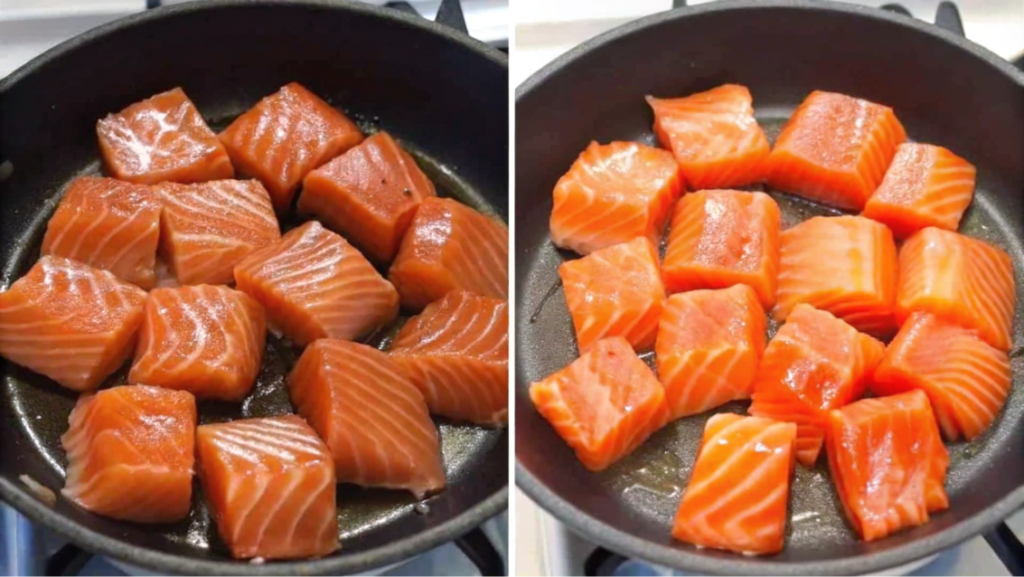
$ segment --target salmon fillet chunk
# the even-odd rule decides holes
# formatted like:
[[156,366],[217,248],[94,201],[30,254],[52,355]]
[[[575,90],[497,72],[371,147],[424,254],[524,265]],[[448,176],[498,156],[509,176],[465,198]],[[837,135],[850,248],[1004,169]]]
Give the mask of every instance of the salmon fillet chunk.
[[929,522],[929,513],[947,509],[949,504],[944,484],[950,457],[941,440],[927,396],[920,390],[915,391],[888,397],[863,399],[830,413],[828,421],[828,450],[830,470],[847,518],[865,541],[880,539],[898,531]]
[[373,261],[387,264],[393,260],[417,209],[424,198],[436,196],[435,187],[409,154],[387,132],[379,132],[330,162],[305,176],[297,207],[300,212],[318,217],[341,234]]
[[423,395],[403,373],[400,367],[385,353],[362,344],[330,339],[319,339],[306,348],[287,380],[292,402],[325,442],[333,457],[338,481],[366,486],[408,490],[418,498],[442,489],[446,483],[437,430],[429,415]]
[[891,108],[847,95],[814,90],[798,107],[780,133],[768,158],[768,183],[774,188],[799,195],[811,200],[845,209],[862,210],[866,202],[882,181],[899,145],[906,140],[906,132]]
[[112,274],[63,257],[43,256],[28,273],[0,295],[0,356],[52,379],[63,386],[76,391],[92,390],[124,364],[134,350],[147,296],[143,289],[119,279]]
[[624,337],[612,337],[595,342],[591,349],[564,369],[530,386],[529,395],[536,409],[575,452],[581,463],[591,471],[603,470],[631,452],[665,424],[668,414],[664,390],[651,370],[636,354]]
[[604,146],[592,141],[576,160],[568,172],[560,178],[553,191],[553,208],[550,219],[551,236],[555,245],[584,255],[641,236],[657,244],[664,227],[672,204],[684,190],[678,165],[669,152],[633,142],[612,142]]
[[175,88],[134,104],[115,114],[111,114],[97,122],[96,129],[105,166],[112,176],[118,179],[143,184],[154,184],[165,181],[190,182],[232,178],[234,170],[225,148],[205,122],[198,110],[181,88]]
[[328,555],[338,548],[339,531],[337,518],[335,469],[329,449],[302,418],[294,415],[248,419],[199,426],[196,431],[196,452],[203,491],[220,537],[235,558],[289,559]]
[[811,467],[816,461],[824,441],[828,412],[860,398],[866,389],[874,370],[883,357],[885,345],[870,336],[856,331],[853,327],[827,312],[818,310],[805,304],[796,307],[765,349],[757,372],[749,411],[751,415],[792,422],[798,426],[796,448],[798,462]]
[[69,418],[69,428],[60,439],[68,460],[63,495],[83,508],[103,516],[142,523],[169,523],[188,517],[191,504],[197,410],[194,397],[187,392],[140,385],[136,386],[120,386],[83,395],[78,400]]
[[671,534],[676,539],[702,547],[728,550],[746,555],[761,555],[777,553],[783,550],[790,483],[794,466],[794,445],[798,429],[794,424],[762,418],[723,413],[712,416],[707,422],[698,456],[675,518]]
[[486,297],[462,291],[453,291],[440,300],[428,305],[421,314],[410,319],[393,340],[388,351],[390,355],[424,396],[431,413],[454,419],[495,426],[508,423],[508,300]]
[[219,136],[238,172],[259,179],[269,192],[276,210],[281,213],[290,209],[294,195],[305,176],[311,171],[361,142],[364,136],[358,127],[342,113],[298,83],[292,82],[261,100],[257,104],[234,120]]

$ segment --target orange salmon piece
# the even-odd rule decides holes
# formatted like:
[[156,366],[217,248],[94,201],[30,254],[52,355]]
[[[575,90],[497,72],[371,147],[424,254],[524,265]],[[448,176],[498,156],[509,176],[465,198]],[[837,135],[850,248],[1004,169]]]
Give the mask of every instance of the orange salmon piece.
[[388,353],[425,397],[430,412],[453,419],[494,426],[505,425],[508,419],[508,301],[476,295],[462,291],[453,291],[440,300],[428,305],[421,314],[410,319],[392,341]]
[[202,487],[220,536],[235,558],[289,559],[328,555],[338,548],[339,531],[337,519],[335,467],[329,449],[302,418],[294,415],[248,419],[198,426],[196,450]]
[[862,396],[875,368],[882,359],[885,347],[881,342],[863,333],[829,313],[802,303],[796,307],[766,348],[757,372],[749,411],[751,415],[796,423],[798,428],[796,445],[797,459],[804,465],[811,466],[815,463],[824,440],[828,412],[846,405]]
[[902,324],[914,311],[928,312],[969,329],[976,330],[981,338],[998,349],[1008,351],[1012,345],[1011,333],[1016,302],[1014,272],[1011,258],[1004,250],[977,239],[929,226],[906,240],[899,252],[899,282],[895,313]]
[[941,439],[927,396],[920,390],[888,397],[863,399],[830,413],[828,421],[828,451],[830,470],[847,517],[865,542],[880,539],[898,531],[929,522],[929,513],[947,509],[949,504],[944,484],[949,458]]
[[225,148],[181,88],[175,88],[134,104],[115,114],[111,114],[98,121],[96,127],[100,147],[106,169],[117,179],[143,184],[154,184],[165,181],[184,182],[200,182],[208,180],[233,178],[234,170]]
[[986,343],[973,331],[926,313],[914,313],[904,324],[875,371],[871,390],[878,395],[892,395],[920,388],[927,394],[943,435],[952,442],[962,437],[969,441],[977,437],[989,427],[1002,409],[1011,388],[1011,373],[1008,354]]
[[579,156],[570,169],[557,183],[553,192],[553,208],[550,220],[551,237],[555,245],[584,255],[641,236],[656,244],[662,233],[672,204],[684,191],[678,165],[669,152],[633,142],[614,142],[604,145],[592,142]]
[[746,555],[766,555],[780,552],[784,545],[790,481],[794,467],[794,446],[797,433],[797,425],[762,418],[723,413],[714,415],[707,421],[697,459],[676,515],[672,530],[673,538],[699,546],[727,550]]
[[690,190],[729,188],[762,181],[764,177],[764,164],[770,152],[768,139],[754,117],[751,93],[746,86],[728,84],[682,98],[664,99],[645,97],[655,116],[653,128],[661,146],[672,151]]
[[768,158],[767,178],[770,186],[819,202],[845,209],[862,210],[868,199],[882,181],[899,145],[907,139],[905,131],[891,108],[842,94],[814,91],[801,104],[781,131]]
[[882,338],[890,337],[897,329],[895,314],[899,267],[896,247],[891,231],[880,223],[860,216],[813,217],[781,233],[780,270],[778,277],[777,303],[771,314],[778,321],[784,321],[797,304],[804,303],[829,312],[861,331]]
[[372,260],[382,263],[390,263],[394,258],[417,209],[424,198],[436,196],[435,187],[408,153],[387,132],[379,132],[330,162],[308,174],[303,181],[302,193],[298,202],[298,211],[318,217],[344,236]]
[[169,264],[179,284],[185,285],[233,283],[233,267],[255,249],[275,243],[282,235],[268,193],[257,180],[219,180],[198,184],[165,184],[158,187],[164,208],[161,218],[161,254]]
[[453,290],[465,290],[486,296],[505,299],[508,293],[508,254],[509,232],[504,224],[452,199],[429,197],[423,200],[402,242],[398,253],[390,268],[388,277],[401,295],[401,305],[411,311],[418,311]]
[[710,190],[692,193],[682,198],[675,206],[662,273],[665,286],[669,293],[701,289],[725,288],[739,284],[747,284],[755,290],[763,306],[770,309],[775,303],[779,258],[779,236],[781,228],[781,216],[777,203],[765,193],[727,190]]
[[385,353],[363,344],[330,339],[319,339],[306,348],[287,380],[292,402],[325,442],[333,457],[338,482],[354,483],[362,486],[409,490],[418,498],[442,489],[445,484],[445,473],[442,463],[437,430],[429,415],[423,395],[403,373],[400,367]]
[[235,267],[235,278],[238,289],[250,295],[265,307],[269,320],[286,335],[301,346],[322,338],[354,340],[391,321],[397,316],[399,297],[394,287],[376,271],[371,263],[342,237],[326,229],[316,221],[311,221],[283,235],[279,242],[253,251]]
[[668,412],[663,388],[649,367],[639,358],[623,337],[611,337],[597,342],[584,354],[564,369],[530,386],[529,392],[531,400],[538,411],[575,452],[581,463],[591,471],[603,470],[632,451],[667,422]]
[[63,495],[85,509],[106,517],[143,523],[167,523],[181,520],[188,516],[191,504],[197,410],[194,397],[188,392],[141,386],[119,386],[80,396],[69,418],[69,428],[60,439],[67,456],[68,464]]
[[304,177],[311,171],[361,142],[364,136],[358,127],[342,113],[298,83],[292,82],[259,101],[255,106],[235,119],[219,136],[234,164],[241,173],[259,179],[269,192],[276,210],[281,213],[290,209],[293,197]]
[[92,390],[124,364],[135,348],[138,329],[143,319],[143,307],[147,298],[145,291],[104,271],[61,257],[43,256],[28,273],[0,295],[0,355],[9,361],[48,377],[63,386],[76,391]]
[[881,222],[890,228],[896,238],[906,238],[923,228],[931,226],[956,231],[962,216],[972,201],[975,185],[976,167],[947,149],[934,145],[915,143],[903,143],[898,148],[895,156],[881,184],[865,205],[862,215]]
[[161,203],[150,187],[107,178],[81,177],[74,180],[67,188],[55,213],[48,223],[40,254],[69,258],[112,273],[124,280],[148,290],[156,284],[155,263],[160,233]]
[[248,394],[259,372],[265,341],[265,318],[263,308],[245,293],[223,286],[199,285],[179,288],[161,288],[151,291],[147,302],[134,362],[128,377],[130,384],[147,384],[191,392],[199,398],[211,398],[238,402]]
[[665,297],[665,292],[658,269],[658,255],[653,245],[646,238],[638,237],[631,241],[596,251],[579,259],[567,261],[559,266],[567,306],[571,314],[577,338],[578,350],[582,353],[587,351],[592,344],[603,338],[617,336],[623,337],[637,350],[649,349],[654,346]]
[[760,358],[765,349],[766,333],[765,313],[755,292],[748,285],[736,285],[730,288],[715,290],[700,290],[672,295],[666,300],[660,321],[655,348],[659,378],[665,388],[665,394],[671,420],[704,412],[730,401],[750,398]]

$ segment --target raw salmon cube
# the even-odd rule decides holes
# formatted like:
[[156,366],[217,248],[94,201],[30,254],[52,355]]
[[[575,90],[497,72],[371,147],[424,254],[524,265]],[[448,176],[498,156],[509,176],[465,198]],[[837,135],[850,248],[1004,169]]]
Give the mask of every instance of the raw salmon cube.
[[158,187],[164,208],[161,219],[161,256],[167,261],[180,285],[210,284],[231,284],[234,266],[252,251],[278,241],[282,235],[268,193],[258,181],[219,180],[198,184],[165,184]]
[[666,300],[659,325],[655,350],[660,381],[664,386],[671,419],[702,413],[730,401],[750,398],[760,358],[765,349],[766,333],[765,313],[754,290],[745,285],[736,285],[727,289],[695,291],[673,295]]
[[252,108],[233,121],[219,136],[235,166],[242,173],[259,179],[269,192],[276,210],[282,213],[290,208],[295,193],[306,174],[361,142],[364,137],[359,128],[341,112],[296,82],[284,86],[277,92],[262,99]]
[[707,421],[697,459],[677,512],[672,531],[673,538],[699,546],[727,550],[747,555],[760,555],[778,553],[783,549],[790,483],[794,466],[794,446],[797,430],[795,425],[768,419],[723,413],[714,415]]
[[172,389],[186,390],[201,398],[211,398],[238,402],[249,392],[259,372],[265,341],[265,320],[263,308],[245,293],[223,286],[200,285],[178,288],[161,288],[151,291],[147,303],[134,362],[128,377],[129,383],[154,385]]
[[796,307],[766,348],[757,371],[749,413],[753,415],[796,423],[798,427],[796,446],[797,458],[803,465],[812,466],[816,461],[825,436],[825,422],[829,411],[843,406],[861,397],[875,368],[883,357],[885,347],[881,342],[863,333],[829,313],[802,303]]
[[864,399],[830,413],[828,421],[828,454],[831,473],[847,518],[865,541],[880,539],[897,531],[929,522],[929,513],[948,508],[948,498],[943,485],[950,458],[940,436],[928,398],[919,390],[889,397]]
[[421,203],[402,242],[398,253],[390,268],[389,277],[401,296],[402,306],[416,312],[453,290],[464,290],[497,298],[508,298],[508,229],[496,219],[484,215],[452,199],[428,197]]
[[306,348],[287,380],[292,402],[326,443],[333,457],[338,482],[408,490],[418,498],[444,488],[445,480],[437,431],[429,415],[423,395],[403,373],[400,367],[384,353],[367,345],[331,339],[319,339]]
[[556,245],[583,255],[642,236],[657,244],[662,233],[672,204],[684,189],[678,165],[668,152],[633,142],[613,142],[604,146],[592,141],[556,185],[553,194],[553,208],[550,219],[551,238]]
[[707,288],[724,288],[738,284],[747,284],[755,290],[763,306],[769,308],[774,305],[779,264],[779,237],[781,226],[781,216],[778,206],[772,198],[764,193],[727,190],[699,191],[685,196],[675,206],[662,273],[666,289],[669,293]]
[[337,516],[335,467],[329,449],[302,418],[294,415],[248,419],[200,426],[196,431],[196,451],[203,491],[220,536],[235,558],[285,559],[327,555],[337,549],[339,536]]
[[68,420],[69,428],[60,439],[68,460],[65,487],[62,492],[65,497],[93,513],[118,519],[146,523],[166,523],[181,520],[188,516],[191,504],[197,411],[194,397],[187,392],[140,385],[136,386],[120,386],[80,396]]
[[131,105],[117,114],[111,114],[98,121],[96,128],[105,165],[111,174],[118,179],[145,184],[153,184],[164,181],[187,182],[200,182],[208,180],[233,178],[234,170],[225,148],[205,122],[194,105],[179,87]]
[[899,267],[896,248],[891,231],[881,223],[859,216],[815,217],[781,233],[780,267],[778,279],[777,303],[771,315],[778,321],[784,321],[797,304],[804,303],[829,312],[861,331],[883,338],[891,336],[896,331],[895,306]]
[[370,262],[340,236],[326,229],[316,221],[311,221],[283,235],[279,242],[254,251],[237,265],[234,273],[237,287],[259,301],[266,309],[269,321],[300,346],[322,338],[353,340],[391,321],[397,316],[399,296],[394,287],[376,271]]
[[567,261],[559,266],[559,274],[562,280],[566,303],[573,319],[579,352],[586,352],[592,344],[603,338],[617,336],[624,337],[637,351],[653,347],[665,298],[665,293],[658,268],[658,257],[655,247],[646,238],[638,237],[631,241],[599,250],[579,259]]
[[660,144],[674,154],[687,185],[692,190],[713,189],[740,186],[762,181],[764,177],[764,165],[770,151],[769,142],[754,117],[751,94],[748,88],[740,85],[726,84],[710,90],[681,98],[665,99],[645,97],[655,114],[654,130]]
[[130,357],[134,349],[147,295],[142,289],[121,280],[110,273],[62,257],[44,256],[32,268],[27,275],[15,282],[7,291],[0,293],[0,356],[50,378],[69,389],[83,391],[94,389]]
[[863,216],[876,220],[888,226],[897,238],[906,238],[922,228],[933,226],[953,231],[957,230],[961,218],[972,201],[975,185],[976,167],[943,147],[917,143],[904,143],[899,146],[880,186],[869,199],[863,211]]
[[971,440],[979,436],[995,419],[1005,403],[1011,387],[1011,372],[1008,354],[986,343],[973,331],[926,313],[914,313],[903,325],[875,372],[871,389],[878,395],[890,395],[921,388],[928,396],[944,436],[951,441],[963,438]]
[[298,211],[318,217],[339,232],[371,259],[383,263],[390,263],[394,258],[417,209],[424,198],[436,196],[434,185],[420,169],[413,158],[385,132],[379,132],[306,176],[298,203]]
[[612,337],[595,342],[591,349],[565,368],[530,386],[530,398],[538,411],[575,452],[582,464],[591,471],[603,470],[632,451],[666,423],[668,414],[664,390],[652,371],[636,354],[623,337]]
[[906,140],[906,133],[891,108],[842,94],[817,91],[811,93],[797,109],[782,130],[768,159],[768,182],[772,187],[796,194],[815,201],[846,209],[860,210],[881,182],[898,146]]
[[160,232],[161,205],[158,198],[149,187],[108,178],[82,177],[73,181],[68,187],[54,215],[49,221],[40,253],[68,258],[111,272],[122,279],[146,289],[152,288],[156,281],[154,269]]
[[421,314],[409,320],[392,342],[388,352],[424,396],[431,413],[485,425],[504,425],[508,419],[508,301],[481,296],[462,291],[453,291],[440,300],[428,305]]
[[928,312],[967,328],[976,330],[981,338],[998,349],[1008,351],[1012,345],[1012,330],[1016,299],[1013,264],[1009,255],[1003,250],[983,241],[929,226],[906,240],[899,252],[899,284],[896,305],[896,314],[901,323],[916,311]]

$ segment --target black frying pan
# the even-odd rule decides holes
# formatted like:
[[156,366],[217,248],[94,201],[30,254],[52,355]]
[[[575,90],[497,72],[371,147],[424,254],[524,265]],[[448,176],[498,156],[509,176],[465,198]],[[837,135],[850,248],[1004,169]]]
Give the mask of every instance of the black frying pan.
[[[572,362],[578,352],[555,268],[572,254],[556,251],[547,235],[553,185],[591,139],[652,141],[652,115],[642,98],[646,93],[666,97],[688,94],[733,81],[750,86],[758,119],[773,138],[798,103],[814,88],[853,94],[892,106],[913,139],[945,145],[978,166],[977,196],[961,231],[996,243],[1012,255],[1017,273],[1018,299],[1014,343],[1024,345],[1024,127],[1024,75],[993,54],[946,30],[878,9],[811,0],[725,1],[653,15],[626,25],[575,48],[527,80],[516,92],[516,299],[517,311],[516,410],[517,483],[537,502],[583,536],[614,551],[696,573],[811,574],[861,574],[899,566],[952,546],[992,527],[1024,504],[1024,359],[1016,348],[1012,364],[1015,386],[1000,418],[980,440],[952,445],[947,486],[952,506],[925,525],[870,544],[859,541],[844,520],[823,460],[816,469],[798,468],[792,491],[786,549],[780,555],[755,559],[696,548],[670,539],[671,522],[696,453],[705,418],[688,418],[666,427],[611,470],[596,474],[586,471],[528,400],[528,385]],[[817,211],[788,197],[777,195],[787,227]],[[733,403],[724,410],[745,412],[746,404]]]
[[[95,120],[134,102],[177,85],[182,86],[215,130],[288,81],[296,80],[343,109],[366,128],[385,128],[410,148],[443,194],[496,213],[507,221],[508,187],[507,59],[503,54],[446,27],[395,11],[346,2],[268,2],[215,0],[152,10],[93,30],[56,47],[0,81],[0,205],[0,286],[5,288],[29,268],[37,256],[42,233],[64,184],[77,175],[99,171]],[[56,490],[63,486],[64,457],[58,443],[76,396],[44,378],[8,363],[0,363],[0,496],[30,518],[62,534],[81,547],[163,573],[260,574],[349,573],[385,566],[466,534],[507,505],[508,432],[448,423],[439,423],[449,486],[430,501],[427,515],[414,512],[414,499],[403,492],[361,489],[339,484],[338,497],[342,549],[328,558],[258,565],[231,561],[209,521],[205,507],[196,505],[188,521],[166,526],[147,526],[102,519],[61,500],[52,509],[41,502],[17,480],[23,473]],[[282,378],[295,354],[271,337],[266,360],[254,393],[241,405],[201,403],[201,421],[291,412]]]

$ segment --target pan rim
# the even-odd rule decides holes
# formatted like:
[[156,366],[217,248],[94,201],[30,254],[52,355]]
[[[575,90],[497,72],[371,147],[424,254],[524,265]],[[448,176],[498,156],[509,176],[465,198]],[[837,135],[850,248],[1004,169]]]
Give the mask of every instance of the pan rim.
[[[122,541],[89,528],[57,512],[36,499],[26,487],[11,479],[0,477],[0,499],[27,517],[94,553],[112,557],[123,562],[165,573],[247,575],[318,574],[346,574],[369,570],[402,561],[459,537],[508,507],[508,483],[485,498],[445,522],[403,539],[355,553],[317,559],[283,561],[255,564],[242,560],[208,560],[160,551]],[[239,7],[258,7],[312,8],[359,13],[439,36],[507,71],[509,57],[499,50],[439,23],[401,12],[349,0],[205,0],[161,7],[130,15],[88,30],[45,51],[0,80],[0,96],[50,62],[106,36],[167,16]]]
[[[516,485],[538,504],[564,524],[591,541],[622,554],[699,574],[819,575],[868,574],[913,562],[965,541],[996,525],[1024,505],[1024,486],[1018,487],[980,512],[934,534],[885,550],[843,559],[780,562],[770,558],[718,558],[648,541],[603,522],[558,496],[524,467],[517,457],[515,467]],[[551,78],[598,48],[602,48],[652,27],[694,15],[754,9],[768,10],[787,9],[836,12],[847,16],[896,24],[956,46],[1000,72],[1020,87],[1024,87],[1024,73],[991,51],[960,36],[925,21],[896,14],[874,7],[841,3],[830,0],[721,0],[716,2],[653,14],[627,23],[587,40],[557,57],[517,86],[514,97],[517,105]],[[523,271],[517,269],[517,282]]]

